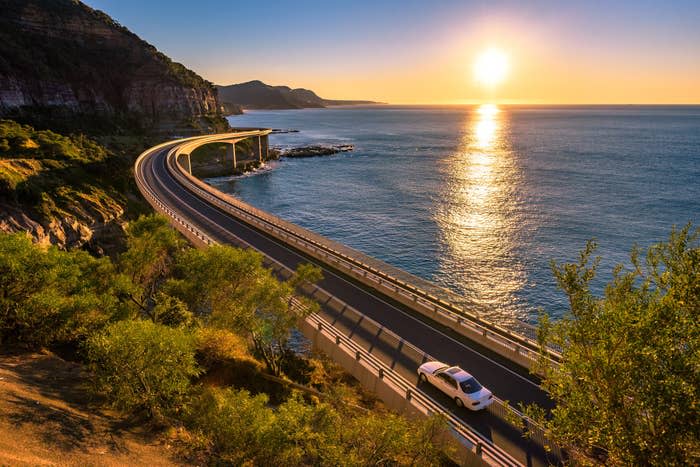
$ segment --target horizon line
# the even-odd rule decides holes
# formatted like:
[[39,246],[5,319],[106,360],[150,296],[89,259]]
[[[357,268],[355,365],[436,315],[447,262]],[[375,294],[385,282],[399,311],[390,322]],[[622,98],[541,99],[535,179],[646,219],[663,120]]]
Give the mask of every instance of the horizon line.
[[[326,107],[349,107],[372,106],[473,106],[487,105],[508,106],[626,106],[628,107],[637,106],[700,106],[700,102],[680,103],[617,103],[613,102],[609,103],[587,103],[583,102],[577,103],[552,103],[530,102],[520,102],[516,103],[510,102],[492,102],[484,101],[482,102],[459,102],[447,103],[443,102],[427,103],[402,103],[380,102],[361,104],[331,105]],[[360,100],[358,99],[328,99],[331,100]],[[252,110],[276,110],[274,109],[249,109]]]

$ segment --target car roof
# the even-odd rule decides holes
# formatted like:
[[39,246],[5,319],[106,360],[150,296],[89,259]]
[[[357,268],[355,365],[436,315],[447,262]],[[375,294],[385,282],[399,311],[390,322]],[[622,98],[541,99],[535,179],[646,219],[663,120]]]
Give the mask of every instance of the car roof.
[[453,366],[444,371],[451,375],[455,380],[459,381],[463,381],[468,379],[472,377],[473,376],[464,370],[456,366]]

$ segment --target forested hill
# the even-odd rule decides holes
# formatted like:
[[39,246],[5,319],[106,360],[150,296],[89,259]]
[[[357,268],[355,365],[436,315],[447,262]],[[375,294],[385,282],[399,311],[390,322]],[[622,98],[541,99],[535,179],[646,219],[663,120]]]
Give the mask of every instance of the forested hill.
[[311,90],[300,88],[293,89],[287,86],[274,86],[268,85],[258,80],[225,86],[217,86],[221,102],[228,108],[234,110],[238,106],[254,109],[283,109],[306,108],[319,108],[336,105],[374,104],[378,102],[361,100],[332,100],[321,98]]
[[176,131],[183,127],[220,123],[216,90],[213,85],[182,65],[176,63],[102,12],[95,10],[76,0],[0,0],[0,117],[12,118],[41,127],[64,131],[101,128],[113,133],[115,128]]

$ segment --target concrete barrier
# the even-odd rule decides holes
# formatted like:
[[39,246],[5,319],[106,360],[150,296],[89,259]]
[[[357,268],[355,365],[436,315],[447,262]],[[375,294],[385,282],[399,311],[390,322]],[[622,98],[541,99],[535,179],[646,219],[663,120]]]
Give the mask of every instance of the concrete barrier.
[[[360,381],[363,386],[374,392],[391,408],[410,416],[429,415],[435,413],[443,413],[447,418],[453,435],[459,440],[462,447],[459,456],[459,462],[463,465],[520,465],[513,458],[454,417],[447,411],[417,388],[323,320],[320,316],[312,314],[299,325],[303,334],[312,341],[315,347],[324,351]],[[214,240],[196,228],[171,208],[165,205],[150,189],[140,175],[139,167],[145,157],[170,143],[164,143],[140,155],[135,164],[137,186],[156,210],[166,215],[174,227],[181,232],[195,245],[201,247],[214,244]],[[337,311],[350,311],[361,316],[367,321],[371,321],[379,330],[381,326],[316,286],[310,293],[327,302],[329,306]],[[266,264],[286,279],[293,273],[288,268],[263,255]],[[414,351],[416,359],[426,360],[429,356],[408,344],[405,349]],[[242,240],[236,238],[237,244],[242,247],[253,248]],[[168,156],[175,154],[173,149]]]
[[[534,370],[539,354],[539,345],[530,339],[473,316],[457,314],[448,310],[450,304],[432,295],[426,295],[428,299],[413,292],[416,288],[397,280],[388,280],[379,276],[380,272],[375,268],[365,265],[361,268],[346,255],[339,252],[331,253],[316,241],[303,234],[305,229],[295,226],[293,227],[301,232],[297,234],[289,231],[290,224],[220,191],[189,174],[177,160],[180,149],[168,160],[173,173],[185,186],[218,207],[255,227],[264,231],[273,237],[338,270],[365,285],[467,338],[489,349],[528,370]],[[556,352],[551,351],[552,358],[557,358]],[[188,150],[197,143],[189,143]]]
[[[359,353],[343,346],[329,333],[325,333],[311,320],[303,320],[300,324],[299,329],[312,343],[314,348],[323,352],[331,358],[357,379],[364,388],[374,393],[391,409],[408,417],[424,417],[430,415],[430,411],[424,407],[420,408],[420,401],[415,401],[419,391],[397,387],[389,378],[383,377],[390,372],[371,363],[372,356],[363,352]],[[458,433],[453,432],[452,435],[459,440],[457,452],[453,453],[453,460],[460,465],[478,467],[490,465],[509,465],[511,458],[505,464],[503,459],[492,458],[481,449],[481,454],[477,454],[479,441],[466,439]]]

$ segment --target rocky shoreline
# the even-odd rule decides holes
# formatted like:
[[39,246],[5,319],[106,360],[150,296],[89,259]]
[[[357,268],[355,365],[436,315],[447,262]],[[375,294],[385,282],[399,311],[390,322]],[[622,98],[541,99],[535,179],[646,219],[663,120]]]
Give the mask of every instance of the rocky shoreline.
[[324,156],[333,155],[339,153],[352,151],[355,147],[351,144],[342,144],[338,145],[312,145],[299,147],[279,149],[281,148],[274,148],[279,151],[278,156],[281,158],[303,158]]
[[327,156],[354,150],[354,144],[327,145],[317,144],[315,145],[303,146],[287,148],[274,147],[270,148],[270,158],[261,164],[256,161],[247,163],[232,174],[200,176],[205,182],[216,185],[238,179],[261,174],[267,172],[277,167],[275,162],[283,158],[305,158]]

